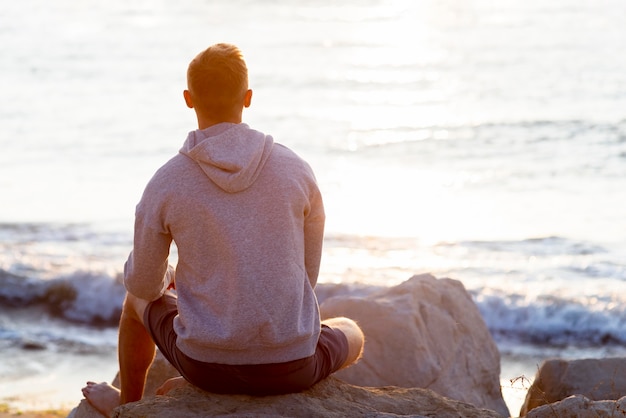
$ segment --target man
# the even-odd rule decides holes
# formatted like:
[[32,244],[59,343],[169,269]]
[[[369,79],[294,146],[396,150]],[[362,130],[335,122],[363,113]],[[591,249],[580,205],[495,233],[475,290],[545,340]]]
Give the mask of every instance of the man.
[[[198,129],[190,132],[180,152],[158,170],[148,184],[136,209],[134,247],[125,266],[124,280],[127,291],[119,327],[120,391],[106,383],[88,382],[82,393],[93,406],[107,417],[117,405],[142,399],[147,371],[155,355],[155,344],[182,376],[166,382],[158,392],[162,394],[186,381],[210,392],[261,395],[289,393],[307,389],[332,373],[356,362],[361,356],[364,340],[363,333],[355,322],[346,318],[321,319],[313,289],[317,281],[321,256],[325,215],[321,196],[310,166],[290,150],[274,142],[271,137],[242,124],[242,111],[251,105],[252,92],[248,87],[247,67],[238,48],[228,44],[216,44],[201,53],[189,65],[184,100],[197,115]],[[172,240],[179,249],[176,270],[167,264]]]

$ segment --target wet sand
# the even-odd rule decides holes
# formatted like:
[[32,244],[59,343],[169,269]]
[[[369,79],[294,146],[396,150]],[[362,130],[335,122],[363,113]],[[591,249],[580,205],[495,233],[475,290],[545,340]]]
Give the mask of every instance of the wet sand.
[[15,417],[23,418],[54,418],[67,417],[70,411],[62,410],[49,410],[51,411],[31,412],[24,412],[20,411],[10,412],[0,412],[0,418],[17,418]]

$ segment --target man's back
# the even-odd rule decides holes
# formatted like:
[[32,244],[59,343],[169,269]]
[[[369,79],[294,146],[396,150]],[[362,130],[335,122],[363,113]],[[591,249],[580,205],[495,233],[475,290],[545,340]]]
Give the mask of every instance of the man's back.
[[[310,356],[315,350],[320,324],[313,288],[317,279],[323,237],[324,215],[321,197],[310,167],[291,151],[244,124],[221,124],[190,133],[180,153],[159,170],[149,184],[137,209],[136,230],[144,240],[140,251],[135,247],[135,260],[141,260],[144,249],[146,260],[153,259],[149,251],[162,251],[163,237],[171,237],[177,244],[179,256],[176,277],[179,311],[175,324],[180,349],[195,360],[228,364],[258,364],[283,362]],[[136,294],[155,289],[154,282],[145,268],[139,268],[143,276],[126,272],[126,284]]]

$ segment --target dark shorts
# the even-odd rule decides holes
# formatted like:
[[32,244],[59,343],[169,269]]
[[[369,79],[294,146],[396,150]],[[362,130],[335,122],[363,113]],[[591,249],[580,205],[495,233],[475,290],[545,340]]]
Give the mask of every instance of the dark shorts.
[[231,394],[272,395],[298,392],[309,388],[339,369],[346,360],[348,353],[348,342],[346,336],[339,330],[323,325],[315,354],[306,358],[283,363],[252,365],[231,365],[201,362],[191,358],[180,351],[176,344],[177,336],[173,328],[173,319],[177,315],[176,296],[168,292],[164,296],[148,305],[144,314],[144,323],[160,351],[187,381],[204,390],[215,393]]

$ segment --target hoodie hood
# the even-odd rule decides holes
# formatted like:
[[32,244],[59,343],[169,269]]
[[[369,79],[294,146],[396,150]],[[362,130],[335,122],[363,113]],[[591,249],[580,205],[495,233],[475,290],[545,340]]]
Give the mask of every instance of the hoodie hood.
[[208,178],[226,192],[233,193],[245,190],[255,182],[271,153],[273,145],[272,137],[250,128],[245,124],[222,123],[203,130],[198,130],[190,132],[180,152],[195,161],[201,168]]

